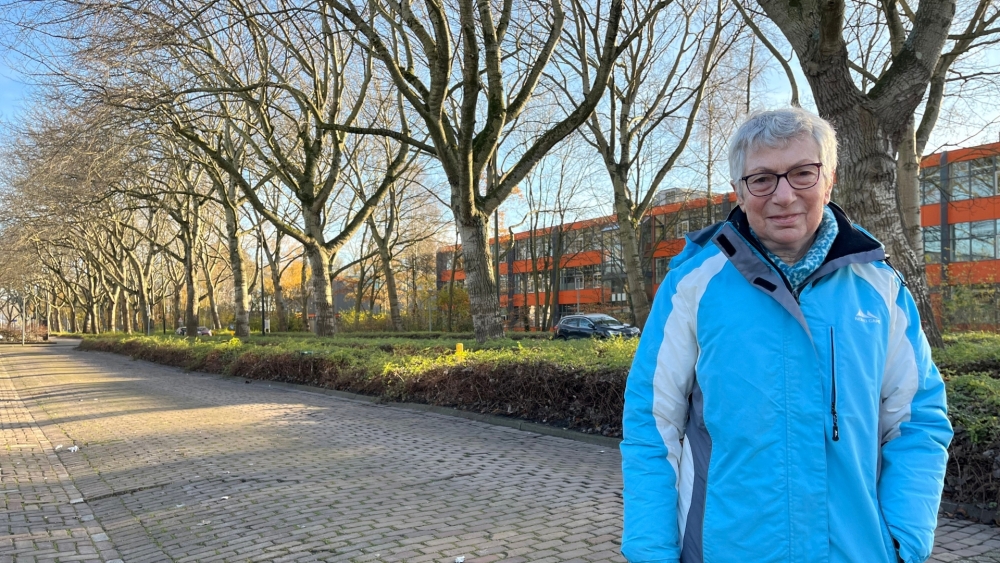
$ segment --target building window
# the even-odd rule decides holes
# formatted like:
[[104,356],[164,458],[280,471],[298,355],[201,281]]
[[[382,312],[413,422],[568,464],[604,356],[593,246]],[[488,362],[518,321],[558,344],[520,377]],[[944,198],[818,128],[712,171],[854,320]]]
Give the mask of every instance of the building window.
[[996,221],[994,220],[975,222],[971,223],[971,252],[972,260],[993,260],[996,256]]
[[579,230],[574,230],[572,231],[564,231],[562,234],[563,239],[562,243],[564,255],[574,255],[583,251],[584,250],[583,231]]
[[920,175],[921,205],[936,204],[940,202],[940,167],[928,167],[921,169]]
[[952,255],[955,262],[982,260],[991,260],[996,258],[996,220],[959,223],[952,225]]
[[949,164],[950,190],[951,201],[956,201],[970,199],[972,196],[971,184],[969,174],[969,161],[962,161]]
[[956,262],[969,261],[971,258],[971,224],[967,222],[965,223],[959,223],[951,225],[952,233],[951,239],[952,253],[952,260]]
[[653,223],[654,233],[653,231],[654,242],[660,242],[666,240],[667,227],[668,219],[667,215],[661,215],[653,215]]
[[689,220],[681,220],[676,223],[675,238],[680,239],[684,237],[691,229]]
[[922,231],[923,236],[924,254],[925,263],[939,263],[941,260],[941,230],[939,226],[924,227]]
[[565,268],[561,270],[561,279],[560,290],[572,290],[577,289],[577,280],[580,279],[581,289],[583,283],[582,274],[577,268]]
[[661,284],[666,275],[669,268],[668,266],[669,262],[669,258],[656,258],[655,263],[655,269],[656,283]]
[[988,197],[993,196],[996,192],[994,183],[996,178],[995,169],[995,161],[994,157],[986,157],[973,160],[969,162],[969,177],[970,193],[972,197]]

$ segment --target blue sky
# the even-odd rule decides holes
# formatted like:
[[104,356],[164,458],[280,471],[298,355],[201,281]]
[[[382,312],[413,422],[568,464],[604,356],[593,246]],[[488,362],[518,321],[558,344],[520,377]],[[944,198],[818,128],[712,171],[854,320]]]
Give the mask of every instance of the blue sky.
[[0,120],[8,120],[17,116],[22,109],[23,101],[28,92],[28,87],[5,65],[0,62]]

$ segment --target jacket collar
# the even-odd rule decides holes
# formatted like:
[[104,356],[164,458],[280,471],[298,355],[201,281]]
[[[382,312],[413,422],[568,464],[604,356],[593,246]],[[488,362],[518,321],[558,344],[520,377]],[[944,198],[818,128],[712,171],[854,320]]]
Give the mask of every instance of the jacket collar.
[[[798,321],[808,333],[809,329],[798,303],[798,296],[776,266],[769,260],[763,248],[751,232],[746,214],[737,206],[722,225],[715,227],[711,240],[750,284],[771,296]],[[886,256],[883,245],[866,231],[852,223],[844,211],[832,201],[829,205],[838,223],[839,231],[823,264],[805,280],[803,286],[842,267],[852,264],[885,260]]]

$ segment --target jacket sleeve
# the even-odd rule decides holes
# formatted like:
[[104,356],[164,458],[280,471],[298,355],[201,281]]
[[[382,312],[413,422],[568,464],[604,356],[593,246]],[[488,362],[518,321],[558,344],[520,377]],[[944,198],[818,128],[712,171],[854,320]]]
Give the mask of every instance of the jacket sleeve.
[[912,295],[902,286],[896,296],[894,310],[890,312],[890,339],[882,387],[879,425],[881,436],[881,462],[878,486],[879,501],[891,535],[898,545],[899,557],[907,563],[922,563],[931,555],[948,454],[947,449],[952,437],[952,429],[947,417],[945,387],[939,371],[932,361],[931,351],[921,327],[918,313]]
[[624,438],[621,447],[624,487],[624,521],[622,553],[632,563],[665,562],[679,562],[681,541],[678,523],[678,469],[681,453],[681,441],[684,431],[697,353],[693,309],[688,292],[678,290],[674,271],[670,274],[658,290],[651,313],[647,321],[627,380],[623,421]]

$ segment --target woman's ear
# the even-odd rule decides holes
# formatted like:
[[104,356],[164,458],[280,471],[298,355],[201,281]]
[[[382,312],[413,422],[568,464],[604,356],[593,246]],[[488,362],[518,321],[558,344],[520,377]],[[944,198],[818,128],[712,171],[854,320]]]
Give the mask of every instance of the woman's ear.
[[744,203],[743,198],[741,192],[738,188],[738,184],[731,181],[730,185],[737,197],[737,204],[742,208]]

